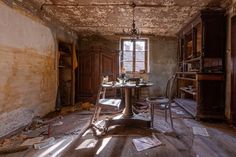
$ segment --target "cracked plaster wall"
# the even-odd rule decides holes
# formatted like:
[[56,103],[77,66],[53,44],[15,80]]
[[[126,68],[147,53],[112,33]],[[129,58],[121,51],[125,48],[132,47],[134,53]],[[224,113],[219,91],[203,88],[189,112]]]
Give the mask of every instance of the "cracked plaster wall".
[[42,116],[53,110],[55,105],[56,91],[56,79],[55,56],[55,42],[51,30],[47,27],[23,15],[17,11],[0,2],[0,28],[1,32],[0,41],[0,115],[0,137],[1,137],[17,129],[30,123],[34,116]]

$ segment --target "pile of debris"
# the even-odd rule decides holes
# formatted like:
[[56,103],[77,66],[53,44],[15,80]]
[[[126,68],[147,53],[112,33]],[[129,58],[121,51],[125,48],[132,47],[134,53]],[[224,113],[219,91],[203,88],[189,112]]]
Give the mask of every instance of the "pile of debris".
[[94,104],[93,104],[89,102],[79,102],[81,103],[77,103],[73,106],[64,107],[60,110],[60,114],[64,115],[69,113],[81,111],[92,111],[94,108]]
[[35,117],[32,121],[31,125],[30,125],[26,127],[19,133],[9,138],[3,139],[0,143],[0,154],[12,153],[26,150],[32,147],[33,145],[35,149],[41,149],[53,144],[54,138],[50,137],[51,135],[51,127],[57,126],[59,125],[63,125],[63,123],[61,120],[64,118],[61,116],[57,116],[57,117],[49,119],[43,119],[39,117]]
[[60,126],[63,125],[63,116],[64,116],[69,113],[81,111],[89,111],[89,112],[94,109],[94,105],[92,103],[86,102],[84,103],[79,103],[73,106],[63,107],[60,112],[58,117],[58,112],[56,115],[52,113],[45,117],[49,117],[51,118],[47,118],[35,117],[30,125],[25,127],[24,129],[17,134],[8,138],[1,140],[0,141],[0,154],[12,153],[26,150],[30,148],[39,149],[45,148],[50,146],[53,145],[57,137],[51,137],[53,136],[52,131],[56,126]]

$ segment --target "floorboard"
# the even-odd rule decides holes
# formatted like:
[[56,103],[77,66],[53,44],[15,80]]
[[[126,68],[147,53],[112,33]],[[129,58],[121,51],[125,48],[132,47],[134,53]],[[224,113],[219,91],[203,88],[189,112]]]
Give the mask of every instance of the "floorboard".
[[[157,107],[155,108],[154,125],[154,129],[148,129],[136,127],[130,127],[118,126],[110,127],[108,131],[105,135],[95,135],[93,131],[89,130],[79,138],[75,138],[80,136],[79,130],[87,123],[91,115],[89,114],[71,113],[66,116],[65,115],[63,120],[64,124],[56,129],[53,134],[58,139],[58,143],[54,144],[54,148],[52,147],[39,150],[35,150],[32,148],[26,151],[18,153],[4,155],[4,157],[32,157],[36,156],[38,157],[47,156],[54,157],[52,156],[73,157],[147,157],[220,157],[236,157],[236,130],[223,123],[218,123],[200,122],[191,118],[191,116],[180,107],[176,106],[173,108],[174,126],[174,130],[171,129],[170,122],[166,122],[164,118],[164,110]],[[132,139],[140,137],[152,136],[155,135],[162,143],[162,145],[157,147],[138,152],[135,148],[132,142]],[[193,126],[206,128],[210,137],[206,137],[198,135],[194,135],[192,129]],[[65,139],[68,141],[60,142],[61,139]],[[74,140],[71,141],[66,138],[70,137]],[[73,134],[73,132],[77,132],[79,134]],[[57,152],[61,149],[60,153]]]

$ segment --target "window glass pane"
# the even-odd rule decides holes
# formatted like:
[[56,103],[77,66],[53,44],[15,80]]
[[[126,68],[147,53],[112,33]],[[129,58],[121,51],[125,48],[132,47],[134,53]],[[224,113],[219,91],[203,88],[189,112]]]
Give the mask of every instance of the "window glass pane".
[[123,46],[123,50],[126,51],[126,50],[133,51],[133,42],[129,41],[124,41]]
[[[127,72],[138,72],[142,71],[142,72],[146,70],[145,67],[147,61],[144,59],[146,59],[145,57],[147,54],[147,40],[145,40],[141,39],[134,42],[133,42],[130,40],[124,39],[126,40],[121,40],[122,42],[122,55],[120,58],[121,64],[119,65],[123,66],[121,68]],[[135,67],[132,66],[136,65],[135,66]]]
[[136,56],[136,61],[145,61],[145,52],[141,51],[136,51],[136,55],[135,58]]
[[136,72],[140,72],[140,70],[145,70],[145,63],[143,62],[136,62],[135,69]]
[[145,51],[145,41],[136,41],[135,43],[135,47],[136,51]]
[[124,51],[123,54],[123,61],[133,61],[133,52],[129,51]]
[[133,70],[133,62],[123,62],[123,66],[126,72],[132,72]]

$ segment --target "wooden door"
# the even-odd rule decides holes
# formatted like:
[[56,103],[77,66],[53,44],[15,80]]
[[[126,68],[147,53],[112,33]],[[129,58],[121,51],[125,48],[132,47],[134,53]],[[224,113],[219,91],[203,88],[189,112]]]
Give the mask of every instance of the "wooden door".
[[93,71],[94,57],[92,53],[88,54],[83,54],[79,56],[79,96],[82,97],[88,97],[92,96],[93,90]]
[[100,56],[100,73],[101,75],[106,74],[111,76],[113,80],[117,77],[118,71],[118,58],[116,54],[114,53],[108,54],[110,53],[101,53]]
[[231,112],[233,124],[236,125],[236,16],[234,16],[233,18],[232,16],[231,23],[231,45],[232,61],[233,63],[232,64],[233,66],[231,80]]
[[[95,102],[95,101],[97,97],[97,92],[101,83],[101,76],[104,75],[108,75],[112,77],[109,79],[114,79],[117,77],[118,73],[118,65],[119,67],[118,60],[118,55],[114,53],[105,53],[98,51],[94,52],[94,51],[89,52],[91,53],[84,53],[79,56],[79,97],[80,101],[88,101]],[[113,91],[113,90],[107,92],[108,95],[114,92]]]
[[[99,62],[100,70],[100,77],[99,77],[100,79],[102,75],[108,75],[110,80],[111,80],[115,81],[118,75],[118,70],[119,66],[118,61],[118,54],[114,53],[100,53],[100,64]],[[115,90],[108,90],[106,93],[107,96],[114,96],[115,94]],[[97,80],[97,86],[96,86],[98,90],[100,84],[100,80],[101,79]]]

